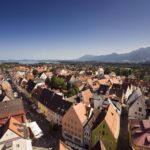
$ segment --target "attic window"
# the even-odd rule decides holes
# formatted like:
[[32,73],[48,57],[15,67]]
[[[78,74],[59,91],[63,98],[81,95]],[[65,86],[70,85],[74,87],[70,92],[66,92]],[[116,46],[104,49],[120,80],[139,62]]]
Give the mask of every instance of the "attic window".
[[114,115],[111,111],[111,115],[113,116]]

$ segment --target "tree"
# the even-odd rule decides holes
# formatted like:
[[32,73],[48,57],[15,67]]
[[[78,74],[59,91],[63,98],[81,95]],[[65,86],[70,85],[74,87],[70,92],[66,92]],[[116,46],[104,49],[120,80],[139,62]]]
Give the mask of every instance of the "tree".
[[51,88],[60,89],[66,89],[67,87],[65,82],[64,79],[59,77],[53,76],[51,79]]
[[107,74],[110,74],[112,71],[110,67],[106,67],[108,68],[105,68],[105,72],[103,73]]
[[70,97],[75,95],[79,93],[79,88],[75,85],[77,84],[73,84],[72,86],[73,87],[69,89],[67,93],[65,93],[65,96]]
[[32,72],[34,76],[37,76],[38,74],[38,70],[34,69]]

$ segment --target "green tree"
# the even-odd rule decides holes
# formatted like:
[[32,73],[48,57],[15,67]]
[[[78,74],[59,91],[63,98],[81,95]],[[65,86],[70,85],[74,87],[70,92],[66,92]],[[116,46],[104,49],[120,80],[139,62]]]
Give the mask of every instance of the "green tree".
[[106,68],[105,69],[105,74],[110,74],[112,71],[113,70],[109,67],[108,67]]
[[53,76],[51,79],[51,88],[60,89],[66,89],[67,87],[66,88],[66,84],[64,80],[64,79],[59,77]]

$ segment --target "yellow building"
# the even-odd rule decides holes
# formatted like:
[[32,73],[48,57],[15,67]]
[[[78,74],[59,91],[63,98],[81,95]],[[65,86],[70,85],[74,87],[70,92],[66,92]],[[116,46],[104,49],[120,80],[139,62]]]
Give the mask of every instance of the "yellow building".
[[38,101],[38,108],[41,113],[46,117],[48,116],[48,108],[42,104],[42,103]]

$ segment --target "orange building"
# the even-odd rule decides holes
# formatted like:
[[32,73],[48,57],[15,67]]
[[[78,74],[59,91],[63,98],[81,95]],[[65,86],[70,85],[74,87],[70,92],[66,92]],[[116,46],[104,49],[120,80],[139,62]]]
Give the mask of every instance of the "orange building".
[[85,105],[86,104],[80,103],[79,104],[72,106],[67,112],[64,116],[62,120],[62,132],[63,136],[65,139],[70,141],[78,145],[83,146],[84,144],[83,145],[84,141],[83,143],[84,135],[84,126],[86,123],[87,122],[90,110],[90,108]]

